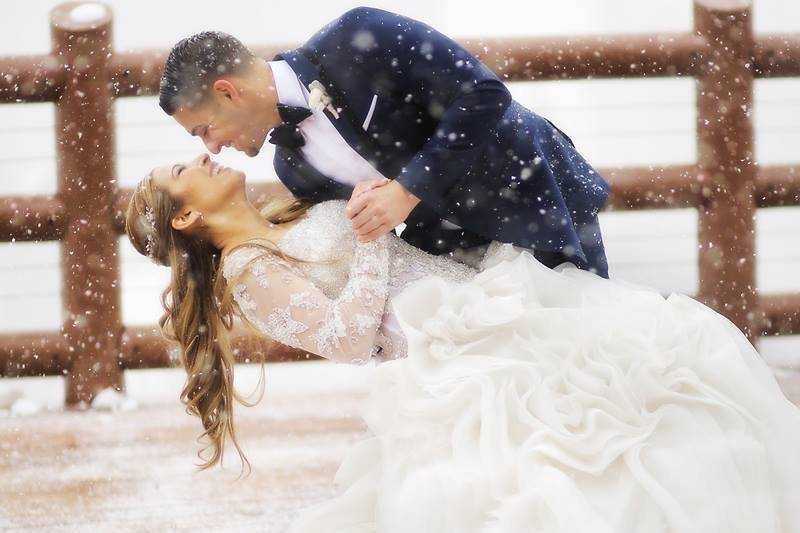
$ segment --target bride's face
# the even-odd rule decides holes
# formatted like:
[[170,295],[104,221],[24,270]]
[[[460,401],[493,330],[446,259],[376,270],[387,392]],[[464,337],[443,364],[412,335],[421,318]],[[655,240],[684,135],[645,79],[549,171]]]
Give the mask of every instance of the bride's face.
[[153,170],[151,174],[154,186],[164,190],[182,206],[182,211],[194,211],[206,214],[211,214],[227,206],[233,201],[246,199],[245,176],[243,172],[220,165],[212,161],[208,154],[203,154],[189,162],[159,167]]

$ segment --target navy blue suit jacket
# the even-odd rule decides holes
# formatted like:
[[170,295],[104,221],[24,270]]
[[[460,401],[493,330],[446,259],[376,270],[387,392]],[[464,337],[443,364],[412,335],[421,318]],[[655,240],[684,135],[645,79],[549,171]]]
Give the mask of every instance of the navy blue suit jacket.
[[[607,265],[597,214],[608,196],[608,185],[576,151],[572,141],[549,121],[513,101],[507,88],[488,68],[457,43],[423,23],[378,9],[361,7],[349,11],[317,32],[301,48],[276,55],[275,60],[285,59],[305,86],[318,79],[326,88],[341,116],[331,121],[348,144],[388,178],[396,179],[422,200],[407,219],[401,238],[430,253],[440,254],[497,240],[533,249],[539,260],[551,267],[564,260],[608,278]],[[299,150],[277,147],[274,162],[277,175],[294,195],[316,201],[349,197],[352,188],[323,175],[305,161]],[[374,98],[378,97],[367,129],[362,128]]]

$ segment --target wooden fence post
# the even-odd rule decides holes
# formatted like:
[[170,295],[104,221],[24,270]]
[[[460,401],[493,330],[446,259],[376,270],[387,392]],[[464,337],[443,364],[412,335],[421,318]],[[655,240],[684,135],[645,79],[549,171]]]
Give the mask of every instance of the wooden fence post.
[[731,319],[755,345],[758,333],[755,232],[756,204],[755,200],[756,170],[753,127],[752,123],[755,43],[753,34],[751,0],[694,0],[695,31],[707,41],[701,60],[701,71],[697,79],[697,118],[698,166],[702,197],[698,212],[699,270],[699,286],[698,299]]
[[63,322],[62,327],[70,359],[65,402],[67,406],[87,406],[99,390],[110,386],[121,391],[124,386],[122,370],[117,360],[122,329],[120,299],[117,233],[114,226],[113,211],[117,189],[115,177],[113,103],[108,66],[112,51],[112,16],[109,8],[99,3],[75,3],[60,4],[51,11],[52,53],[66,67],[65,85],[56,105],[56,130],[58,173],[58,194],[65,207],[67,222],[61,248]]

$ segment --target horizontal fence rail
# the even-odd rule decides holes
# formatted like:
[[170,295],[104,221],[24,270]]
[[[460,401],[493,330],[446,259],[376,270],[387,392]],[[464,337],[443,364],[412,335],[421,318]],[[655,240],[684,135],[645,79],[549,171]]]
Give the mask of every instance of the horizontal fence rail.
[[[700,72],[700,58],[705,56],[709,47],[704,36],[689,33],[631,36],[592,36],[573,38],[530,39],[526,38],[463,39],[464,46],[494,70],[498,75],[509,81],[554,80],[597,78],[623,78],[697,76]],[[66,74],[63,66],[47,54],[0,58],[0,102],[56,102]],[[110,61],[110,83],[115,97],[157,95],[161,72],[168,50],[116,52]],[[753,53],[753,71],[756,78],[800,77],[800,34],[762,36],[756,40]],[[277,53],[296,47],[297,42],[284,45],[260,46],[251,47],[254,53],[269,60]]]
[[[697,164],[691,165],[598,169],[612,186],[605,210],[697,208],[700,290],[694,297],[729,317],[756,345],[759,336],[800,334],[800,294],[759,295],[755,283],[756,258],[754,216],[758,208],[800,205],[800,165],[758,166],[753,153],[753,85],[755,78],[800,77],[800,34],[753,35],[751,5],[741,0],[695,0],[693,32],[653,35],[586,36],[570,38],[465,39],[464,45],[508,82],[576,79],[694,77],[697,81]],[[62,295],[66,316],[60,331],[0,334],[0,376],[65,375],[67,379],[66,405],[86,405],[102,387],[124,388],[123,370],[176,365],[178,358],[154,327],[126,327],[121,323],[117,239],[124,227],[123,216],[131,190],[116,188],[113,145],[114,130],[112,103],[115,98],[156,94],[167,50],[116,52],[111,49],[112,17],[108,8],[94,20],[76,22],[70,14],[82,4],[73,2],[58,5],[51,13],[52,54],[0,58],[0,103],[54,102],[57,110],[58,192],[54,195],[0,197],[0,241],[60,241],[62,245]],[[296,360],[317,357],[292,350],[237,328],[233,339],[237,362]],[[257,184],[250,189],[251,196],[288,194],[280,184]],[[268,59],[296,45],[253,46],[255,54]],[[76,124],[93,124],[93,135],[80,135]]]

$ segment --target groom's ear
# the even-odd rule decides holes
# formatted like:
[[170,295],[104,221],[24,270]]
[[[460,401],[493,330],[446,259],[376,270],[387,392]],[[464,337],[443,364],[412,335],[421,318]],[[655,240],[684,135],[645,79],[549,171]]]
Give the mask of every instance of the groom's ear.
[[241,99],[241,94],[238,88],[228,80],[224,79],[219,79],[214,82],[212,86],[215,96],[228,100],[234,103],[238,103]]
[[185,210],[180,212],[172,218],[171,223],[172,228],[178,231],[184,231],[192,229],[195,227],[199,226],[202,215],[201,213],[195,210]]

